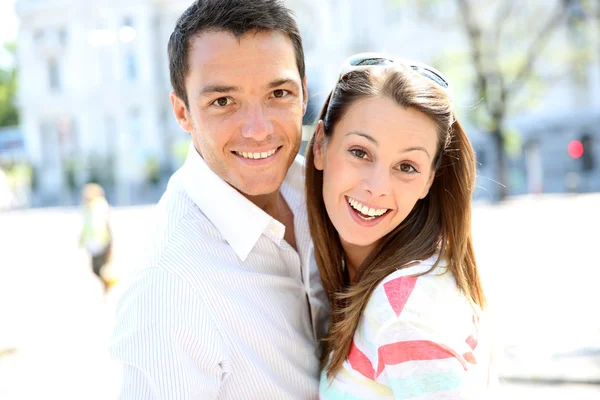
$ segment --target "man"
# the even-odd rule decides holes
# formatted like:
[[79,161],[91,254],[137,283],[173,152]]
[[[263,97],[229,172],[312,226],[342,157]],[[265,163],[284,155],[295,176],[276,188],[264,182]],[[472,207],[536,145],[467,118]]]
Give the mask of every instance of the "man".
[[111,353],[122,365],[121,399],[309,399],[318,397],[319,352],[318,340],[322,337],[327,306],[318,277],[306,218],[301,157],[294,161],[301,142],[301,119],[306,109],[307,97],[303,50],[298,28],[289,10],[276,0],[200,0],[191,5],[179,19],[169,41],[172,108],[180,127],[191,134],[192,144],[185,165],[173,176],[159,205],[156,241],[151,260],[130,285],[119,302]]

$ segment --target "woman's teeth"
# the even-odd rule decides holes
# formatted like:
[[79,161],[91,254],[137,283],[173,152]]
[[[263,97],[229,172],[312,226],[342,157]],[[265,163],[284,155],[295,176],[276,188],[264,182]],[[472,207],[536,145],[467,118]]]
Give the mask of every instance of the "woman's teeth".
[[347,197],[348,202],[351,206],[353,208],[365,216],[371,217],[367,219],[373,219],[381,216],[386,213],[390,209],[378,209],[370,208],[356,200],[352,198]]

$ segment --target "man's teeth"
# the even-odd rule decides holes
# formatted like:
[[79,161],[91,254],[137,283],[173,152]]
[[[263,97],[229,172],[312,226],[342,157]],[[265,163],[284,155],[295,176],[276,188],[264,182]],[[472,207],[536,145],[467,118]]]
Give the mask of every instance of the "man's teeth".
[[263,159],[272,156],[277,150],[278,149],[274,149],[267,152],[240,152],[236,151],[236,154],[245,158],[252,159]]
[[360,212],[365,215],[372,217],[376,217],[380,216],[384,214],[389,210],[387,209],[378,209],[370,208],[366,206],[354,199],[348,197],[348,201],[351,206],[356,210]]

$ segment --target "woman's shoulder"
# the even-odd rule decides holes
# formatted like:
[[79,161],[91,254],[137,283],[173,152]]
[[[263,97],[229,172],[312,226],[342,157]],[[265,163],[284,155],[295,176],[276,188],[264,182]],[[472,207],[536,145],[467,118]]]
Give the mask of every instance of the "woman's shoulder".
[[447,262],[436,253],[432,256],[423,260],[416,260],[409,263],[404,268],[398,268],[384,278],[377,288],[379,288],[392,281],[404,278],[418,278],[424,276],[430,277],[443,275],[446,271]]
[[439,255],[434,255],[428,259],[417,261],[407,267],[396,270],[384,278],[376,287],[363,313],[365,320],[381,326],[400,319],[408,321],[421,320],[432,318],[437,320],[445,315],[464,309],[467,305],[465,297],[457,287],[452,273],[447,270],[446,263],[442,258],[438,261]]

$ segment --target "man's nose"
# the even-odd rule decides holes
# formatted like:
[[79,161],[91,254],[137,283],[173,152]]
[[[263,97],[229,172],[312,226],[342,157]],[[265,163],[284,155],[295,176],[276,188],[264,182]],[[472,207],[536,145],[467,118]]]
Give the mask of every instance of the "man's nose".
[[255,103],[257,104],[250,104],[246,113],[242,129],[242,135],[246,138],[251,138],[259,142],[264,140],[273,133],[273,127],[272,123],[267,116],[263,107],[261,104]]

